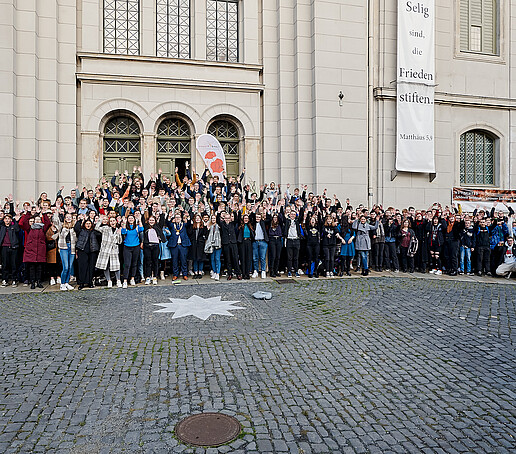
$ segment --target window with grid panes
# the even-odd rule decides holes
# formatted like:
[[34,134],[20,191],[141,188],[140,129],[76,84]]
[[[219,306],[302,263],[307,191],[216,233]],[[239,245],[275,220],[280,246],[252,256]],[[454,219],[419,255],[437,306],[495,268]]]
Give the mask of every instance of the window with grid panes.
[[184,58],[190,58],[190,0],[156,0],[157,40],[157,56],[163,57]]
[[207,0],[207,60],[234,62],[238,62],[238,0]]
[[495,139],[485,131],[475,130],[464,133],[461,137],[460,142],[460,180],[461,184],[472,185],[495,185]]
[[140,13],[139,0],[104,0],[104,53],[116,54],[139,55],[139,17]]
[[232,157],[230,156],[238,157],[239,135],[237,127],[232,123],[228,121],[224,120],[219,120],[214,122],[209,126],[208,130],[208,134],[210,134],[217,138],[221,145],[226,156]]
[[461,51],[495,55],[499,55],[498,34],[499,0],[460,0],[460,47]]
[[174,118],[175,119],[166,119],[159,125],[157,134],[158,138],[157,145],[157,152],[161,153],[190,154],[190,129],[187,123],[183,120]]
[[137,123],[129,117],[117,117],[110,120],[106,125],[104,131],[104,153],[129,153],[140,154],[140,129]]

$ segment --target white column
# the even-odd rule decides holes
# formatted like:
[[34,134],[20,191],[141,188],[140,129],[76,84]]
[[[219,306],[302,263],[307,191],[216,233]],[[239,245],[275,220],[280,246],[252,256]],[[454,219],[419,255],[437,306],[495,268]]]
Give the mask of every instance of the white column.
[[82,154],[81,158],[82,174],[81,183],[85,186],[90,187],[94,187],[99,181],[102,174],[103,158],[101,134],[98,132],[82,132],[82,148],[81,146]]
[[147,181],[151,173],[156,173],[156,135],[153,133],[143,133],[143,143],[141,161],[142,171]]
[[57,109],[58,87],[57,80],[58,44],[57,29],[58,3],[54,0],[37,0],[37,41],[36,50],[38,58],[37,80],[38,104],[36,137],[39,145],[37,159],[37,166],[38,192],[52,192],[56,191],[57,173],[57,152],[58,132]]
[[58,52],[57,80],[58,84],[57,101],[58,139],[57,148],[57,159],[58,170],[57,185],[74,185],[77,181],[77,110],[77,102],[80,105],[75,76],[76,66],[76,19],[75,0],[58,0],[58,22],[57,26]]
[[239,171],[241,172],[245,166],[246,170],[245,181],[250,184],[252,182],[256,183],[255,187],[258,188],[262,184],[261,175],[261,161],[260,157],[261,147],[261,141],[259,137],[245,137],[244,144],[244,156],[241,156],[241,163]]
[[37,36],[37,27],[36,0],[22,2],[18,2],[15,14],[16,42],[16,51],[14,68],[16,93],[14,112],[15,118],[15,130],[14,145],[16,161],[16,174],[15,181],[17,197],[21,198],[34,197],[37,191],[37,176],[36,165],[38,154],[37,127],[37,74],[38,60],[36,52]]
[[241,11],[239,20],[241,25],[242,30],[240,32],[239,40],[243,40],[240,46],[240,50],[242,51],[240,62],[250,64],[259,64],[259,47],[258,32],[259,34],[258,0],[248,0],[240,2]]
[[191,3],[193,10],[191,11],[192,23],[192,28],[190,33],[191,47],[191,58],[198,60],[206,60],[206,0],[196,0]]
[[82,11],[80,29],[82,33],[80,50],[90,52],[103,52],[103,0],[82,0]]
[[156,0],[141,0],[140,25],[140,55],[155,56],[156,54]]
[[0,60],[2,63],[0,66],[0,150],[2,150],[0,157],[0,167],[3,171],[0,174],[0,194],[5,194],[14,193],[15,165],[14,142],[14,113],[15,91],[14,58],[15,51],[14,47],[15,39],[14,17],[15,13],[14,2],[5,2],[0,4]]

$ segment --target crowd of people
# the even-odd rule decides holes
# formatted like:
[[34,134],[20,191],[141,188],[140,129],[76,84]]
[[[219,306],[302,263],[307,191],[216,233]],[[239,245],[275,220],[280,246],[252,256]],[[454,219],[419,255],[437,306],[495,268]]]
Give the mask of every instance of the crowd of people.
[[471,213],[463,213],[460,206],[443,207],[437,203],[427,209],[400,209],[376,205],[370,210],[362,205],[353,206],[348,198],[343,204],[335,195],[329,196],[326,190],[320,195],[309,192],[307,185],[294,189],[271,182],[255,191],[245,181],[245,171],[238,177],[212,177],[207,170],[200,176],[187,167],[184,178],[180,178],[177,169],[174,176],[168,177],[159,172],[145,179],[140,168],[134,168],[132,174],[116,172],[109,181],[104,177],[94,189],[75,187],[66,195],[62,186],[53,199],[43,192],[38,199],[21,203],[9,195],[0,214],[0,234],[2,286],[22,284],[42,288],[45,280],[64,291],[100,285],[126,288],[142,282],[153,286],[170,275],[173,281],[203,278],[208,270],[211,278],[217,281],[225,274],[227,280],[274,277],[284,273],[290,278],[306,274],[308,278],[350,276],[353,270],[366,276],[372,271],[414,272],[455,275],[459,274],[498,275],[509,278],[516,269],[516,220],[513,209],[497,210],[497,204],[488,212],[478,209]]

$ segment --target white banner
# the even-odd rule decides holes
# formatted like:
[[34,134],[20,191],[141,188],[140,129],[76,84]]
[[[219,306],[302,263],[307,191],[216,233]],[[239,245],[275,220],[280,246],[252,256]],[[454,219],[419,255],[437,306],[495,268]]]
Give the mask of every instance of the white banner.
[[223,172],[226,168],[226,162],[224,153],[222,147],[217,139],[213,136],[209,134],[204,134],[199,136],[196,142],[196,147],[210,172],[214,176],[218,176],[221,181],[223,177]]
[[430,173],[435,173],[434,142],[434,109],[435,75],[435,0],[398,0],[398,39],[397,90],[397,144],[396,169],[400,171]]

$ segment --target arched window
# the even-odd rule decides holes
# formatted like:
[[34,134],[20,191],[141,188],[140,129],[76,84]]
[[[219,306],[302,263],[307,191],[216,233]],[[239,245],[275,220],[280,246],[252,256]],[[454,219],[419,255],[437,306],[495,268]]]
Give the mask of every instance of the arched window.
[[104,0],[104,53],[115,54],[139,55],[139,35],[140,31],[139,18],[140,14],[139,7],[139,0]]
[[480,130],[472,130],[461,135],[460,142],[460,180],[461,184],[488,185],[495,185],[495,139],[489,134]]
[[131,118],[124,116],[119,116],[108,121],[104,129],[104,174],[111,175],[117,170],[122,172],[127,170],[131,173],[133,166],[140,166],[140,128],[136,121]]
[[239,142],[240,140],[238,128],[234,123],[226,120],[217,120],[210,125],[208,129],[208,134],[210,134],[217,138],[223,148],[226,159],[227,169],[227,175],[238,175],[239,171]]
[[167,118],[159,124],[157,132],[157,160],[158,168],[162,169],[163,173],[167,175],[173,175],[176,168],[178,168],[178,174],[183,179],[186,169],[186,162],[190,160],[191,154],[190,143],[191,145],[191,135],[190,128],[186,121],[179,118]]
[[156,14],[157,28],[157,56],[163,57],[186,58],[190,58],[190,0],[156,0],[157,16]]

